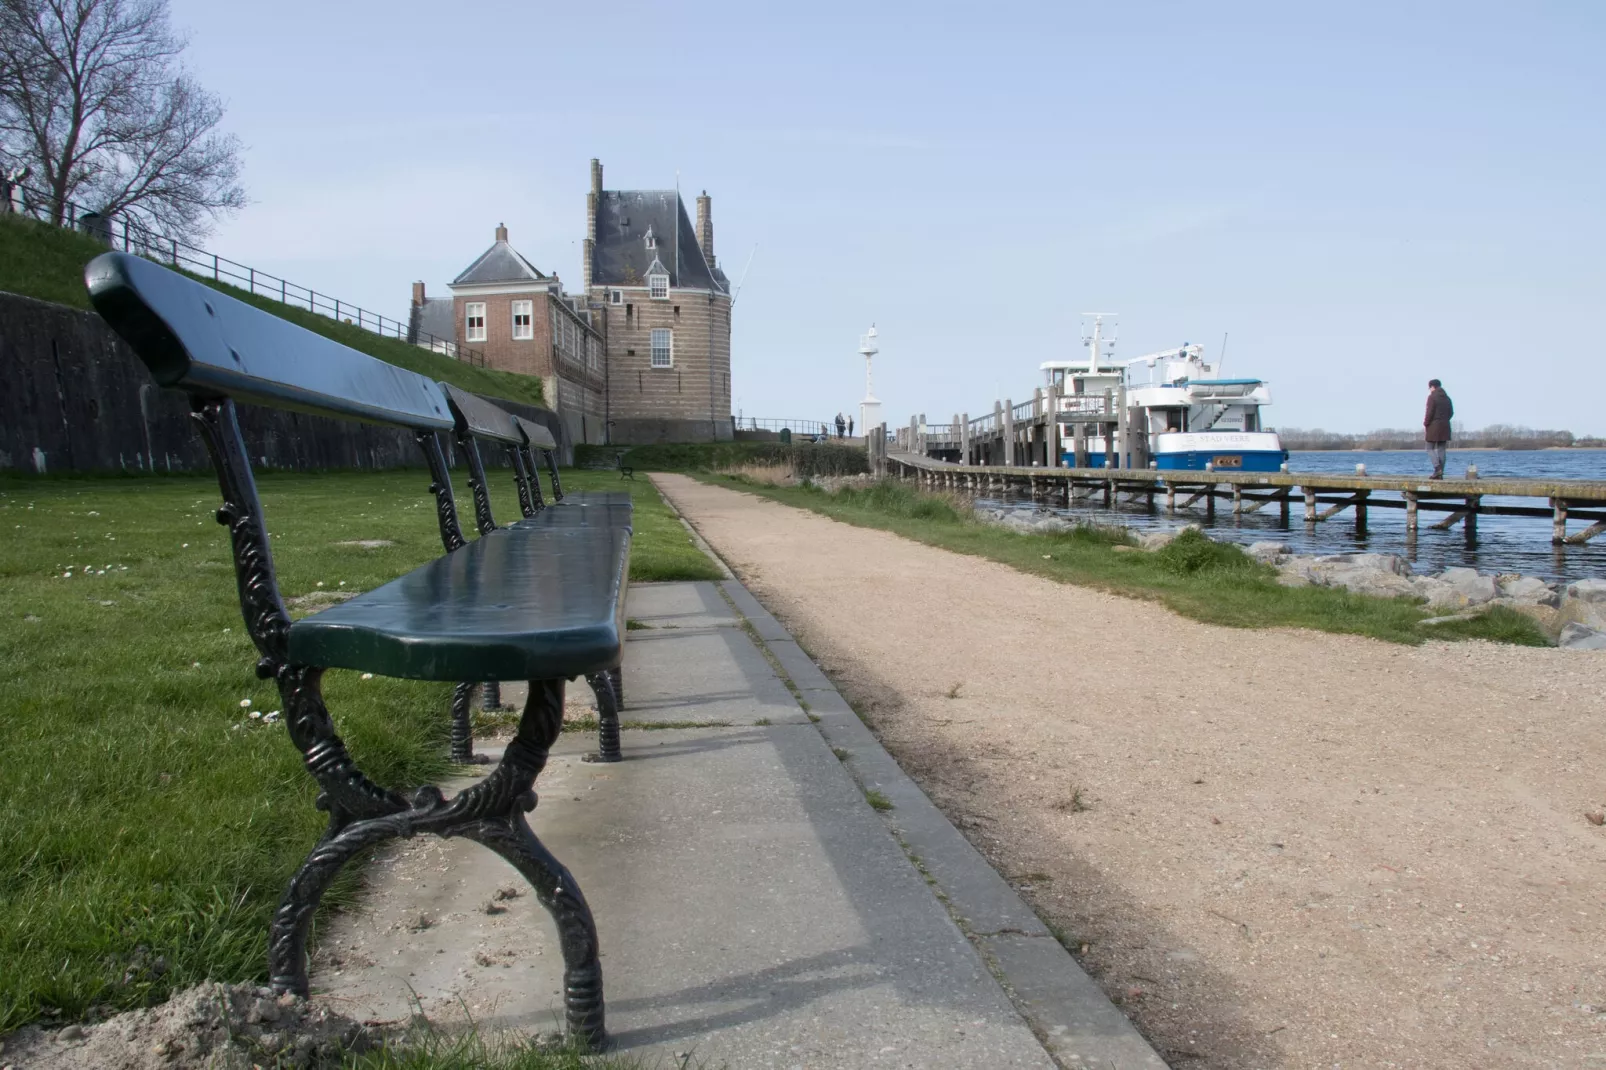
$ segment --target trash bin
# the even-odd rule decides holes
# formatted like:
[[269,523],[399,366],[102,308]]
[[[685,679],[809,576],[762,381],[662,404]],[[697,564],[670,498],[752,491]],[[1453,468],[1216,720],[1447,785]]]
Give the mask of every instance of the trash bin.
[[779,431],[779,439],[782,444],[791,444],[791,432],[789,428],[783,428]]

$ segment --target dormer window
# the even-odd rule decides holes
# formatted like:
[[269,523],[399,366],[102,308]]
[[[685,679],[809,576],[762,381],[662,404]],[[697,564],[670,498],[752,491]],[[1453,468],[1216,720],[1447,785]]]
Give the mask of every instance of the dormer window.
[[656,250],[656,240],[651,226],[649,225],[644,236],[645,248],[649,250]]
[[622,290],[616,289],[610,290],[610,300],[613,305],[619,305],[623,304],[623,294]]
[[667,274],[654,274],[648,276],[649,294],[652,299],[668,299],[669,280]]

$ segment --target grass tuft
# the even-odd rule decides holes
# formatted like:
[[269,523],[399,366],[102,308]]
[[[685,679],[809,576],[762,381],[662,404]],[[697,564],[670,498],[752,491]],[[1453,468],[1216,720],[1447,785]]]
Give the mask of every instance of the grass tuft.
[[866,800],[872,808],[880,812],[886,812],[894,809],[894,804],[879,790],[871,788],[865,788],[864,793]]

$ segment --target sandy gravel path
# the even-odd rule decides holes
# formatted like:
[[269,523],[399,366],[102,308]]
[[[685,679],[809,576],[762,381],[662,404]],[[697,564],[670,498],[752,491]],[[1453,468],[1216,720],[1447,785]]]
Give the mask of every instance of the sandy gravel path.
[[1296,630],[1244,631],[1196,624],[1156,606],[1063,585],[679,476],[653,477],[675,505],[835,678],[907,770],[1065,937],[1172,1064],[1181,1067],[1606,1067],[1606,832],[1584,818],[1606,799],[1606,655],[1473,644],[1430,644],[1418,649]]

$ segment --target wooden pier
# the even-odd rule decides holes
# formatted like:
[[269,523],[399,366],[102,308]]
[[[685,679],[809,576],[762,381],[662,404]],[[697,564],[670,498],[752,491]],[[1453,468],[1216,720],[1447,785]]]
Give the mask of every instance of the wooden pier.
[[[884,449],[870,456],[877,473],[914,481],[926,488],[984,495],[1019,493],[1046,505],[1142,503],[1152,510],[1163,506],[1168,516],[1199,507],[1212,520],[1227,507],[1235,517],[1275,508],[1284,524],[1291,522],[1294,507],[1301,507],[1303,522],[1310,527],[1352,511],[1357,534],[1365,532],[1370,508],[1404,509],[1407,539],[1416,538],[1422,513],[1442,514],[1430,527],[1438,531],[1462,524],[1468,542],[1476,541],[1479,516],[1513,516],[1551,519],[1554,545],[1582,545],[1606,531],[1606,481],[1469,478],[1431,481],[1417,477],[1287,472],[1277,473],[1050,467],[1046,464],[1016,465],[961,464],[909,450],[905,442],[930,448],[915,428],[899,429],[894,442],[881,435]],[[1489,498],[1525,498],[1534,504],[1490,503]],[[1568,521],[1587,522],[1588,526],[1569,534]]]

